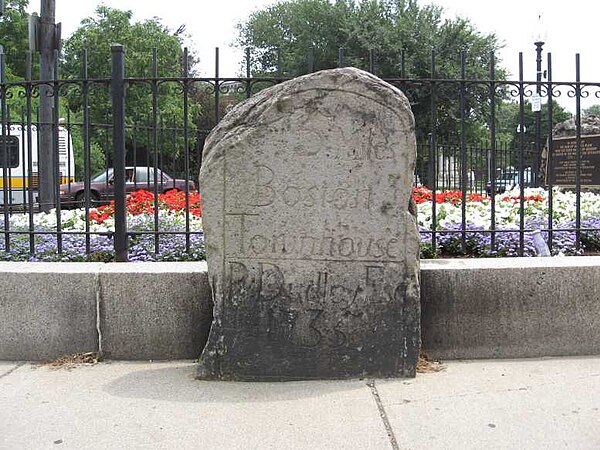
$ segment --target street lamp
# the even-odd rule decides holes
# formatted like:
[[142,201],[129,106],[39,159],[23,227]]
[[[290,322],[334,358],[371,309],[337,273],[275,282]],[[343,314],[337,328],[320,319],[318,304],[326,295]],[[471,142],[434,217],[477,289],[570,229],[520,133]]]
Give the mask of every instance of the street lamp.
[[546,38],[546,34],[543,28],[542,20],[542,16],[538,14],[538,19],[536,29],[534,36],[534,42],[536,53],[536,91],[532,103],[532,108],[534,113],[535,125],[535,146],[532,161],[531,182],[534,187],[538,187],[538,176],[541,151],[541,84],[543,72],[542,71],[542,49]]

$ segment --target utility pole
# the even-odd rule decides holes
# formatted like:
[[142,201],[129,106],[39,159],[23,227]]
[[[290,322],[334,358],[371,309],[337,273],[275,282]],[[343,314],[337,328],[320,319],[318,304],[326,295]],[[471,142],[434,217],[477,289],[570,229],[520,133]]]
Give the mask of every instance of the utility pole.
[[56,194],[58,181],[55,177],[56,171],[55,166],[58,162],[55,146],[53,124],[55,123],[53,115],[58,113],[53,110],[53,96],[59,93],[53,92],[52,83],[54,81],[55,51],[58,47],[55,19],[55,0],[41,0],[39,31],[40,69],[40,101],[39,124],[38,130],[39,134],[39,156],[38,160],[39,198],[40,210],[47,212],[55,206],[57,201]]

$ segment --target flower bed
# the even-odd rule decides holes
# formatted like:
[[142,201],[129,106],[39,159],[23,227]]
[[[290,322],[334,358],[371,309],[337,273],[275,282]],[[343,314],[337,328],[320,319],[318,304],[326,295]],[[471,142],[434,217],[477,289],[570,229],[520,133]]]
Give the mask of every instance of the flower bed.
[[[435,237],[436,247],[432,246],[433,214],[433,193],[426,188],[419,188],[414,190],[413,199],[417,205],[419,229],[421,233],[421,249],[423,257],[450,256],[520,256],[520,243],[523,239],[523,256],[535,256],[534,231],[540,229],[543,240],[549,242],[548,224],[549,210],[549,193],[542,189],[526,189],[522,201],[519,192],[514,191],[496,196],[494,208],[495,216],[494,232],[492,232],[492,202],[491,198],[475,194],[468,195],[465,207],[465,215],[466,227],[462,227],[463,217],[462,191],[449,191],[437,193],[435,200]],[[585,252],[597,252],[600,248],[600,196],[589,192],[581,193],[580,204],[580,217],[581,221],[580,248],[576,247],[576,197],[574,193],[554,189],[553,194],[552,230],[552,247],[551,251],[553,255],[579,255]],[[521,203],[523,207],[523,234],[519,231],[521,227]]]
[[[548,243],[548,193],[541,189],[527,189],[522,203],[517,191],[496,196],[495,204],[495,231],[492,232],[491,212],[492,202],[490,198],[477,194],[468,194],[465,206],[466,226],[463,233],[463,216],[462,193],[458,191],[446,191],[435,193],[436,228],[432,231],[433,217],[433,194],[428,188],[415,188],[413,196],[418,212],[418,224],[421,236],[421,253],[424,258],[443,256],[519,256],[521,238],[523,242],[523,257],[536,255],[533,230],[540,230],[544,240]],[[9,225],[10,235],[8,252],[5,238],[0,241],[0,260],[21,261],[114,261],[113,235],[114,231],[114,203],[90,210],[87,223],[84,209],[61,211],[60,231],[64,233],[59,241],[57,237],[57,212],[33,214],[34,234],[29,233],[30,216],[26,214],[11,215]],[[129,234],[129,260],[134,261],[176,261],[205,259],[199,193],[190,193],[187,202],[184,192],[172,191],[159,195],[156,202],[153,193],[141,190],[127,196],[127,227]],[[554,190],[553,195],[552,225],[554,230],[552,238],[552,254],[576,255],[600,251],[600,196],[592,193],[581,193],[581,246],[577,249],[575,227],[576,199],[573,193]],[[520,232],[520,214],[521,202],[524,214],[524,233]],[[89,232],[89,243],[86,239],[86,226]],[[431,240],[435,233],[435,248]],[[192,233],[186,239],[187,229]],[[0,218],[0,226],[5,227]]]
[[[114,261],[114,202],[96,208],[90,209],[87,224],[89,232],[89,244],[86,239],[86,224],[85,209],[62,211],[60,217],[61,239],[57,237],[57,212],[33,214],[33,228],[36,234],[27,233],[30,227],[30,216],[26,214],[13,215],[10,219],[10,231],[20,234],[11,233],[7,252],[5,240],[0,243],[0,260],[21,261]],[[141,190],[127,195],[127,228],[129,235],[128,252],[130,261],[172,261],[205,260],[201,216],[200,197],[198,193],[189,193],[187,214],[185,193],[173,190],[159,195],[156,203],[152,192]],[[190,238],[186,240],[186,221],[189,221]],[[156,231],[161,234],[155,239]]]

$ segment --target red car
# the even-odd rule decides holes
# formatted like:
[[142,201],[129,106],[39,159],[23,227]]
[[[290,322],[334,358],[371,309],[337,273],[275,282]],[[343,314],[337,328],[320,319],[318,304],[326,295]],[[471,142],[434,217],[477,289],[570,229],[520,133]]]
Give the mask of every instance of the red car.
[[[156,184],[159,194],[173,189],[185,191],[186,187],[186,180],[178,179],[173,178],[160,169],[151,167],[126,167],[126,180],[125,189],[127,193],[138,190],[143,189],[153,192]],[[114,199],[114,179],[113,168],[108,168],[91,178],[89,185],[90,193],[90,205],[93,206],[107,202]],[[84,182],[73,182],[60,185],[60,198],[61,206],[85,207],[85,186]],[[188,192],[195,191],[196,187],[193,181],[187,181],[187,186]]]

